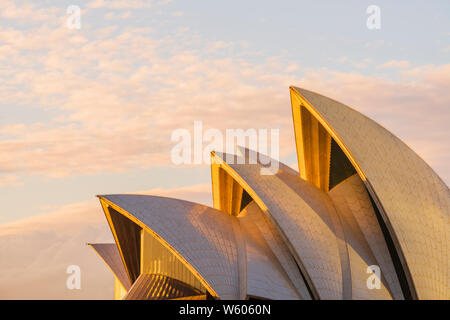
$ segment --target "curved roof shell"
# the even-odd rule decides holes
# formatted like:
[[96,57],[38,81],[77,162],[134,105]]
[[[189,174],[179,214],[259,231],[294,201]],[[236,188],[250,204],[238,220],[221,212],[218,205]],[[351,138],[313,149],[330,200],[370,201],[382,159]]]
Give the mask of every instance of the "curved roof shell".
[[[365,188],[357,175],[349,178],[329,193],[300,178],[296,172],[282,163],[278,163],[279,171],[273,175],[260,175],[262,166],[258,163],[252,165],[247,154],[253,154],[253,159],[259,159],[259,155],[250,150],[244,149],[246,161],[239,161],[235,158],[218,153],[213,153],[213,172],[220,169],[226,172],[249,193],[260,209],[252,213],[251,218],[257,225],[261,219],[256,213],[266,216],[281,235],[283,243],[295,258],[314,298],[323,299],[402,299],[403,297],[390,257]],[[235,192],[220,180],[229,181],[223,174],[215,172],[213,176],[213,189],[217,205],[221,206],[221,200],[232,203]],[[379,265],[382,270],[379,290],[371,290],[366,286],[367,268],[372,265]],[[267,227],[262,234],[268,234]],[[288,266],[285,259],[283,266]],[[364,233],[360,228],[365,228]]]
[[[300,171],[305,170],[302,146],[305,140],[301,138],[307,128],[302,123],[300,111],[306,109],[336,142],[348,158],[360,176],[382,216],[394,244],[407,280],[412,298],[427,299],[450,299],[449,257],[450,229],[450,193],[448,187],[428,165],[402,141],[374,121],[345,105],[322,95],[296,87],[291,87],[291,99]],[[316,168],[319,177],[327,174],[324,168]]]
[[[119,247],[118,252],[122,251],[123,264],[130,269],[132,264],[126,257],[130,250],[129,244],[123,242],[118,234],[120,227],[111,218],[111,213],[113,209],[148,232],[183,262],[193,274],[197,277],[213,296],[222,299],[244,299],[248,297],[254,297],[266,299],[301,299],[309,297],[300,295],[273,253],[253,221],[244,215],[238,218],[215,209],[191,202],[175,199],[142,195],[107,195],[99,197]],[[149,294],[144,292],[148,286],[142,279],[146,278],[141,274],[131,282],[142,284],[138,285],[139,296]],[[128,298],[136,296],[132,294]]]
[[178,258],[185,263],[186,267],[197,277],[213,296],[223,299],[236,299],[240,298],[239,283],[239,273],[235,233],[233,224],[238,224],[235,218],[212,208],[191,202],[175,199],[161,197],[141,195],[105,195],[99,197],[104,206],[110,206],[147,231],[157,239]]
[[276,227],[294,256],[315,298],[330,299],[342,299],[342,271],[340,263],[339,250],[333,228],[333,222],[329,211],[334,209],[328,202],[321,191],[305,181],[281,169],[274,175],[261,175],[261,164],[243,164],[235,158],[216,152],[213,156],[213,162],[219,163],[224,170],[246,190],[264,213]]

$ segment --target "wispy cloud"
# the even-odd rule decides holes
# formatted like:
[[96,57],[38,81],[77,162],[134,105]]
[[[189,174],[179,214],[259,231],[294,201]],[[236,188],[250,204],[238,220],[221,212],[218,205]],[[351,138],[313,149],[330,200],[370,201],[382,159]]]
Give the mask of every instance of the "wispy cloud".
[[[444,73],[450,65],[409,68],[406,61],[389,61],[384,67],[402,67],[399,81],[353,73],[336,72],[328,69],[309,69],[284,61],[278,57],[269,57],[258,63],[232,55],[238,44],[230,42],[209,42],[187,32],[175,33],[158,39],[151,28],[115,28],[113,24],[107,28],[93,29],[88,26],[75,32],[66,28],[60,19],[43,22],[37,29],[23,30],[10,27],[0,29],[4,44],[0,51],[0,65],[3,70],[0,103],[23,105],[35,108],[60,110],[63,114],[47,121],[29,124],[15,123],[0,127],[1,143],[0,170],[8,173],[8,179],[3,178],[4,183],[16,183],[18,174],[39,174],[52,177],[107,172],[119,172],[138,167],[170,165],[171,132],[178,128],[192,129],[194,120],[202,120],[205,126],[224,130],[228,128],[281,128],[281,156],[294,152],[294,147],[288,91],[288,86],[294,84],[317,90],[348,103],[381,120],[411,144],[448,180],[450,175],[447,166],[449,155],[427,155],[431,147],[421,149],[424,140],[436,149],[449,137],[447,129],[450,79]],[[416,131],[399,127],[421,128],[424,134],[418,135]],[[221,50],[230,50],[226,57],[221,56]],[[194,41],[197,50],[188,49]]]
[[131,9],[150,8],[157,3],[159,4],[162,2],[158,2],[149,0],[94,0],[88,3],[86,7],[96,9],[100,8],[117,9]]
[[6,0],[2,0],[0,4],[0,17],[4,19],[11,20],[17,20],[27,22],[28,24],[34,22],[41,22],[50,19],[54,17],[55,13],[62,11],[56,7],[44,8],[40,8],[35,4],[31,2],[22,2],[18,5],[17,1]]
[[386,62],[378,66],[378,68],[406,68],[410,66],[410,62],[405,60],[393,60]]
[[[108,228],[97,203],[91,202],[61,206],[47,214],[43,214],[15,222],[0,224],[0,299],[113,299],[113,278],[104,264],[86,244],[86,242],[110,242],[112,239],[108,232]],[[69,265],[78,265],[81,269],[81,290],[69,290],[66,286],[67,275],[66,270]]]
[[[202,120],[206,126],[222,129],[231,128],[290,126],[287,87],[298,79],[293,73],[298,67],[280,63],[271,58],[261,66],[239,58],[212,56],[203,57],[197,50],[185,49],[193,39],[185,33],[177,34],[161,39],[152,38],[152,29],[126,28],[112,35],[103,29],[75,32],[43,23],[39,28],[42,32],[7,29],[0,30],[7,47],[19,50],[13,58],[0,59],[5,70],[5,88],[0,102],[32,106],[36,108],[62,110],[64,115],[45,122],[25,125],[19,123],[0,126],[0,133],[4,137],[0,146],[9,153],[3,153],[0,159],[0,169],[10,172],[47,175],[53,177],[125,170],[131,168],[170,164],[171,131],[178,128],[191,128],[194,120]],[[234,47],[229,43],[217,42],[211,45],[217,50]],[[283,140],[292,142],[291,131],[285,130]],[[208,41],[197,44],[207,50],[212,47]],[[244,116],[235,117],[236,114],[252,114],[252,118]]]
[[365,47],[371,49],[377,49],[383,47],[387,47],[392,46],[392,43],[389,41],[382,39],[379,39],[375,40],[369,41],[365,43]]

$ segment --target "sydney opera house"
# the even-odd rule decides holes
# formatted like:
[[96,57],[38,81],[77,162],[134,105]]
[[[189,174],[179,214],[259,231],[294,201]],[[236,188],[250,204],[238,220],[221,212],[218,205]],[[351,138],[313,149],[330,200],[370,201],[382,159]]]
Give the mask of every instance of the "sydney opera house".
[[345,299],[450,299],[449,253],[450,233],[450,193],[448,187],[422,159],[394,135],[366,116],[330,98],[292,86],[290,91],[299,173],[280,162],[277,173],[270,175],[261,175],[262,162],[246,161],[258,157],[254,151],[243,149],[240,155],[229,157],[213,151],[211,166],[213,207],[176,199],[143,195],[103,195],[99,198],[116,243],[91,245],[115,276],[115,299],[287,299],[292,300]]

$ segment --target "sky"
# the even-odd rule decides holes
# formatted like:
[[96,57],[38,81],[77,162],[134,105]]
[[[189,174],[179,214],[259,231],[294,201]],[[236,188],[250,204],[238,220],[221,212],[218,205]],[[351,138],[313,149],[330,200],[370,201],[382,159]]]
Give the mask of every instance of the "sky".
[[[295,167],[296,159],[288,86],[294,85],[324,94],[348,105],[375,120],[399,137],[424,159],[448,185],[450,178],[450,90],[450,1],[440,1],[255,1],[145,0],[27,1],[1,0],[0,7],[0,197],[3,206],[0,215],[0,299],[23,298],[53,299],[112,298],[112,276],[100,260],[84,243],[113,240],[95,195],[114,193],[140,193],[172,196],[212,205],[209,165],[175,165],[171,160],[171,134],[178,129],[193,130],[194,121],[202,121],[204,128],[216,128],[224,132],[228,128],[274,128],[280,130],[280,154],[282,162]],[[82,290],[68,290],[65,285],[67,265],[80,265],[82,272]],[[370,4],[380,7],[380,29],[369,29],[366,24]],[[67,23],[72,14],[66,10],[71,6],[80,7],[80,28],[69,28]]]

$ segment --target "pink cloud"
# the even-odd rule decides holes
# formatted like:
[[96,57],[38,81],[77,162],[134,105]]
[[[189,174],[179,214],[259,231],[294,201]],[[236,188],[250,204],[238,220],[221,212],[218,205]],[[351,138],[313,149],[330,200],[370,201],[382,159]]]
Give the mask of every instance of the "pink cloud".
[[[104,264],[86,244],[86,242],[107,242],[112,240],[98,204],[93,201],[86,203],[80,203],[63,206],[53,210],[47,214],[42,214],[18,221],[0,224],[0,299],[112,299],[113,293],[113,278]],[[78,265],[81,269],[81,290],[69,290],[66,286],[67,275],[66,270],[69,265]]]
[[[327,69],[310,69],[286,62],[279,57],[271,57],[259,63],[230,55],[226,58],[187,49],[194,40],[197,47],[211,53],[211,48],[233,50],[238,44],[219,42],[209,43],[183,32],[160,38],[153,37],[153,30],[148,28],[126,28],[117,33],[112,28],[96,30],[87,25],[77,32],[69,31],[59,19],[42,24],[35,30],[21,30],[10,27],[0,29],[0,35],[4,40],[4,56],[0,56],[3,77],[0,86],[0,103],[32,106],[36,108],[61,110],[63,114],[48,121],[26,125],[21,123],[7,124],[0,128],[2,154],[0,156],[0,170],[8,173],[10,182],[13,176],[38,174],[52,177],[122,171],[153,166],[170,165],[171,132],[179,128],[192,129],[194,120],[202,120],[206,128],[217,128],[223,132],[228,128],[280,128],[281,155],[286,156],[295,151],[288,89],[289,85],[297,85],[320,92],[348,104],[380,122],[403,139],[436,168],[446,181],[450,180],[449,153],[436,153],[449,140],[448,121],[450,65],[402,68],[396,81],[382,77],[370,77],[362,74],[337,72]],[[10,50],[20,50],[20,54],[6,56]]]
[[156,6],[162,5],[167,3],[170,1],[161,1],[139,0],[94,0],[87,4],[88,8],[96,9],[100,8],[117,9],[135,9],[150,8]]
[[18,20],[29,23],[29,22],[44,21],[50,19],[54,16],[56,12],[60,11],[59,9],[54,7],[49,8],[45,8],[38,9],[36,5],[32,3],[27,2],[17,5],[17,1],[6,0],[2,0],[0,4],[0,17],[5,19]]

